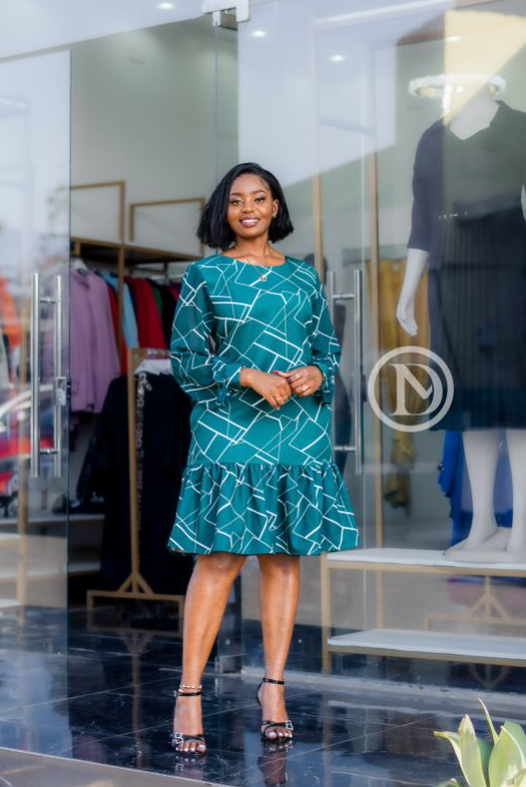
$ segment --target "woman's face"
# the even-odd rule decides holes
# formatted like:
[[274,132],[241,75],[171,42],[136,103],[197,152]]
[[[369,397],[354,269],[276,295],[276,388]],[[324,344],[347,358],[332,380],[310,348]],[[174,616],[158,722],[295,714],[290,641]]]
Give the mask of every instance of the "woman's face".
[[229,197],[227,215],[227,221],[232,230],[238,238],[249,240],[268,234],[269,227],[273,217],[277,212],[279,203],[277,199],[272,200],[272,195],[268,184],[257,175],[246,173],[235,179],[232,185]]

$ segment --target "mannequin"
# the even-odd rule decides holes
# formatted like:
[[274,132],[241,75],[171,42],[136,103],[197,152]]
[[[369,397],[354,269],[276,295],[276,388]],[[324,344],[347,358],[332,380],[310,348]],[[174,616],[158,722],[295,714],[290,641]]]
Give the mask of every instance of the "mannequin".
[[[502,429],[496,428],[462,428],[465,458],[473,498],[473,520],[468,538],[448,550],[446,554],[453,560],[503,562],[526,562],[526,428],[505,428],[513,489],[513,521],[511,530],[497,527],[494,514],[493,499],[495,474]],[[459,140],[468,140],[491,125],[500,109],[487,85],[466,87],[459,84],[457,90],[453,90],[451,110],[444,122],[449,122],[449,131]],[[419,283],[430,258],[429,248],[416,248],[411,237],[408,251],[406,273],[397,309],[397,318],[403,328],[413,337],[417,334],[418,328],[414,316],[414,300]],[[522,218],[526,220],[524,182],[518,192],[521,198]],[[486,341],[491,348],[493,337],[490,324]],[[513,112],[521,124],[521,114],[506,107],[506,112]],[[453,339],[462,340],[454,332]],[[448,341],[454,344],[449,333]],[[465,297],[469,299],[470,293],[466,292]],[[441,264],[435,259],[435,266]],[[440,303],[447,302],[445,297]],[[466,319],[466,326],[471,327]],[[489,220],[493,218],[490,211]]]

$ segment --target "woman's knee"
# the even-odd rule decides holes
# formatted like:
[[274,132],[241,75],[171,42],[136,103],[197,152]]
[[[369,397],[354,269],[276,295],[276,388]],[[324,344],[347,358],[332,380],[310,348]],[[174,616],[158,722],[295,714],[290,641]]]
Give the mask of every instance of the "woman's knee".
[[196,567],[210,575],[220,578],[235,577],[241,569],[246,559],[245,556],[228,553],[222,553],[218,552],[207,555],[198,555]]
[[289,576],[299,574],[300,560],[299,556],[278,554],[273,554],[269,555],[262,555],[258,556],[259,565],[262,572],[269,573],[276,573]]

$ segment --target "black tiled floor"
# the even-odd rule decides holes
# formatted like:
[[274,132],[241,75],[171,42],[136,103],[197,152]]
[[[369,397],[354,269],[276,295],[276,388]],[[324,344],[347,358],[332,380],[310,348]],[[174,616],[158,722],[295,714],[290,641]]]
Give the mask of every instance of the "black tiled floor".
[[[130,631],[111,627],[111,614],[101,613],[103,626],[88,628],[82,615],[73,616],[67,648],[62,640],[60,615],[30,612],[23,627],[6,617],[0,621],[0,747],[94,763],[236,787],[276,787],[286,781],[289,787],[410,787],[428,787],[459,773],[449,745],[433,736],[433,730],[456,729],[460,720],[443,701],[430,708],[421,703],[412,709],[393,697],[367,702],[366,698],[349,693],[343,680],[337,684],[289,682],[286,690],[288,712],[297,730],[290,748],[262,742],[258,732],[261,714],[254,697],[257,678],[217,675],[210,664],[204,675],[203,711],[208,750],[205,757],[193,760],[176,754],[169,744],[174,702],[172,692],[179,680],[181,642],[168,632]],[[293,648],[291,665],[306,666],[309,658],[302,654],[302,641]],[[486,732],[482,714],[477,708],[472,715],[478,732]],[[355,668],[368,668],[366,657],[354,660]]]

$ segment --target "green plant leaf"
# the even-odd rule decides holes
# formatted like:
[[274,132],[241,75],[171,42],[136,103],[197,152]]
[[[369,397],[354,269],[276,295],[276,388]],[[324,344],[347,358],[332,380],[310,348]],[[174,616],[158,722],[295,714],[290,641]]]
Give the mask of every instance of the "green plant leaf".
[[512,783],[512,787],[526,787],[526,768],[525,768],[518,773]]
[[498,738],[498,733],[497,733],[488,710],[485,704],[479,697],[478,700],[482,707],[484,712],[488,728],[492,738],[494,746],[497,742]]
[[504,729],[514,740],[519,750],[520,750],[523,761],[523,767],[526,767],[526,734],[519,724],[507,721],[503,725],[502,729]]
[[487,787],[486,777],[488,772],[488,763],[490,754],[488,745],[484,740],[477,739],[473,725],[470,718],[467,714],[461,721],[458,729],[462,771],[470,787]]
[[492,748],[485,740],[477,738],[477,743],[481,760],[482,769],[486,786],[489,785],[489,761],[491,754]]
[[489,762],[489,773],[490,787],[502,787],[512,782],[526,766],[526,737],[521,727],[513,722],[505,722],[502,726],[498,739],[491,754]]
[[459,734],[454,732],[442,731],[436,731],[433,733],[437,738],[441,738],[447,740],[451,745],[457,758],[460,766],[461,764],[461,755],[459,741]]

